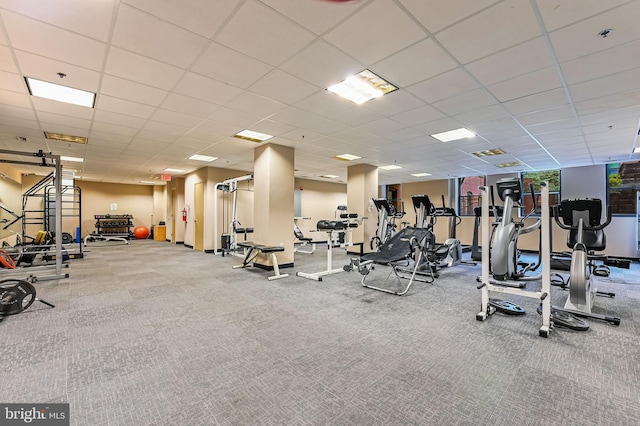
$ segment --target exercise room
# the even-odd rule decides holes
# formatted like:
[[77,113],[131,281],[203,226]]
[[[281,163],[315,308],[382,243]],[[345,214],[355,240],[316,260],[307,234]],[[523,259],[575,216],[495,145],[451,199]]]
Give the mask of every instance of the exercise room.
[[640,425],[640,211],[640,34],[637,30],[640,0],[587,1],[515,0],[441,1],[427,0],[170,0],[0,1],[0,357],[4,362],[0,388],[0,425],[483,425]]

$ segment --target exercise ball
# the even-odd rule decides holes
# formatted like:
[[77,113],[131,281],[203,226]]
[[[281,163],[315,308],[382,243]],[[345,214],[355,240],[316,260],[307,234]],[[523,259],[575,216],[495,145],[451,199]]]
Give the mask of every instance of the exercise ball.
[[139,226],[135,228],[133,232],[134,236],[138,239],[144,239],[148,238],[150,233],[148,229],[149,228],[147,228],[143,226]]

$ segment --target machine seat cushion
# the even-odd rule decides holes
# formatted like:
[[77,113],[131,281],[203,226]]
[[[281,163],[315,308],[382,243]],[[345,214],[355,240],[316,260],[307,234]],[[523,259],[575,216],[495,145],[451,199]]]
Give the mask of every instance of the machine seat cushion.
[[428,229],[423,228],[407,227],[393,236],[386,242],[380,246],[378,252],[367,253],[360,257],[364,261],[369,260],[379,264],[388,264],[398,262],[406,259],[411,255],[412,251],[410,240],[413,238],[421,245],[430,232]]
[[340,221],[332,220],[321,220],[317,222],[317,229],[320,230],[341,230],[345,229],[345,225],[344,222]]

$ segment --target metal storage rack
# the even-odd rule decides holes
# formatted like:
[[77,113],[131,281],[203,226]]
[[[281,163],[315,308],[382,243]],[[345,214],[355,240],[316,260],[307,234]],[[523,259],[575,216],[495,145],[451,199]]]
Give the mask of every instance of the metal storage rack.
[[95,227],[96,229],[95,234],[106,236],[119,237],[128,239],[134,236],[131,229],[133,226],[133,216],[128,214],[118,215],[108,215],[93,215],[96,220]]

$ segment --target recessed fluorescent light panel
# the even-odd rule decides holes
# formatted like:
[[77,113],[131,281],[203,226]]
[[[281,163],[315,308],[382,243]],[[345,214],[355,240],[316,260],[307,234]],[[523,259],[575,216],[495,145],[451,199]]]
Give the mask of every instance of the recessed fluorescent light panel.
[[358,156],[346,153],[344,154],[343,154],[335,156],[336,159],[347,161],[351,161],[362,158]]
[[475,152],[472,152],[473,155],[479,157],[493,156],[497,155],[501,155],[506,153],[505,151],[499,148],[494,149]]
[[430,173],[422,172],[424,173],[419,173],[411,174],[411,176],[418,177],[422,177],[431,176],[431,174]]
[[71,143],[87,144],[88,140],[87,137],[76,136],[56,133],[48,132],[45,131],[44,134],[45,138],[50,140],[54,140]]
[[189,159],[192,160],[208,162],[211,162],[218,159],[218,157],[207,156],[205,155],[195,154],[191,156],[190,155]]
[[153,185],[157,184],[157,182],[151,181],[140,181],[141,184],[153,184]]
[[67,103],[92,108],[94,107],[96,94],[94,93],[68,87],[35,79],[29,77],[25,77],[29,92],[33,96],[39,97]]
[[75,162],[83,162],[84,160],[83,158],[66,156],[60,156],[60,160],[64,161]]
[[167,172],[178,173],[183,173],[187,171],[183,169],[171,168],[166,168],[163,170]]
[[466,138],[470,138],[476,136],[474,133],[465,128],[460,128],[453,130],[449,131],[431,135],[434,138],[442,142],[447,142]]
[[379,167],[379,169],[386,170],[395,170],[403,168],[401,166],[393,165],[386,165],[388,166],[383,166]]
[[517,162],[507,162],[505,163],[495,164],[496,167],[503,168],[513,167],[521,165],[523,163]]
[[388,93],[395,91],[399,88],[388,82],[369,70],[365,70],[357,74],[348,77],[341,82],[327,88],[327,90],[351,101],[358,105],[375,98],[380,97]]
[[322,175],[320,176],[321,178],[334,179],[338,178],[340,176],[328,174],[326,175]]
[[234,137],[251,141],[256,142],[262,142],[269,139],[273,138],[275,136],[271,135],[262,133],[246,129],[234,135]]

